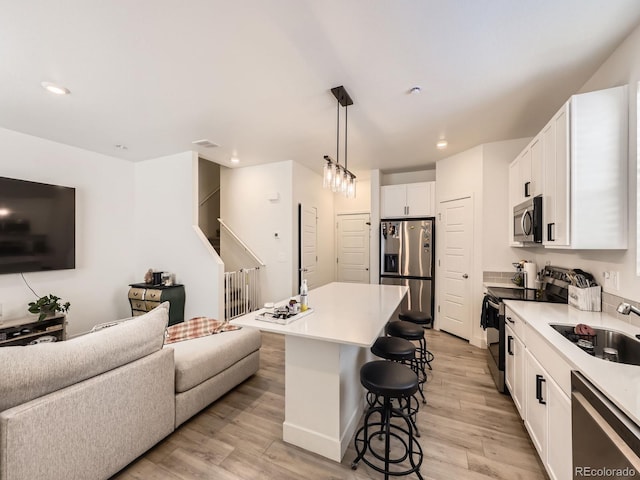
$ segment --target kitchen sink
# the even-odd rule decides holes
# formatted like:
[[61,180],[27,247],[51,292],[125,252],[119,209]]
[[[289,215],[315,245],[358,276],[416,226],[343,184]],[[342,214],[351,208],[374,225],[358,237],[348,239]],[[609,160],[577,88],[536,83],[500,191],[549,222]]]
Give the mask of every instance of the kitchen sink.
[[602,359],[622,363],[640,366],[640,345],[639,336],[635,337],[612,330],[604,328],[593,328],[595,335],[579,335],[574,332],[574,326],[570,325],[554,324],[549,325],[570,341],[587,353]]

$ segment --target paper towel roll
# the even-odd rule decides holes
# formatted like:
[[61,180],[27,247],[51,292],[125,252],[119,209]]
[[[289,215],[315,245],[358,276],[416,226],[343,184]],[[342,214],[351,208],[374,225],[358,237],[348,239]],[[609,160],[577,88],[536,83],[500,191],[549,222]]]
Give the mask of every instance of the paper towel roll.
[[536,263],[532,262],[527,262],[523,264],[523,269],[526,274],[526,279],[525,288],[530,289],[536,289],[537,267]]

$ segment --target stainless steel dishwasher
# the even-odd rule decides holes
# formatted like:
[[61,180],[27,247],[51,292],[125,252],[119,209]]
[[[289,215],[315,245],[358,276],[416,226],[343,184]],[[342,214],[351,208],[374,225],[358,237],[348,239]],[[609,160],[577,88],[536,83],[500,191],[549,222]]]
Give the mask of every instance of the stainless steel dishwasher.
[[579,372],[571,371],[572,400],[573,480],[588,478],[593,479],[627,479],[640,476],[640,428],[631,420]]

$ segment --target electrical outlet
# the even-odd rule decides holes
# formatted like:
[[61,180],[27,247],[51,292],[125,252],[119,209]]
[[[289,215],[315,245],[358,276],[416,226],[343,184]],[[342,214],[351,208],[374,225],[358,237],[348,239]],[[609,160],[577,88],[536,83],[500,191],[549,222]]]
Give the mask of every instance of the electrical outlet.
[[620,272],[616,271],[604,271],[603,274],[603,288],[607,291],[611,292],[612,291],[619,291],[620,287]]

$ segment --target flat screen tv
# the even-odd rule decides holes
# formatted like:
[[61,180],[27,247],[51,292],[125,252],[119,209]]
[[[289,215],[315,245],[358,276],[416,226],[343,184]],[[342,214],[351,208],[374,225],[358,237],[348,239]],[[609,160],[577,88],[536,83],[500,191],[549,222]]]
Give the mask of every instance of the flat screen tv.
[[73,188],[0,177],[0,274],[71,269],[75,269],[75,189]]

